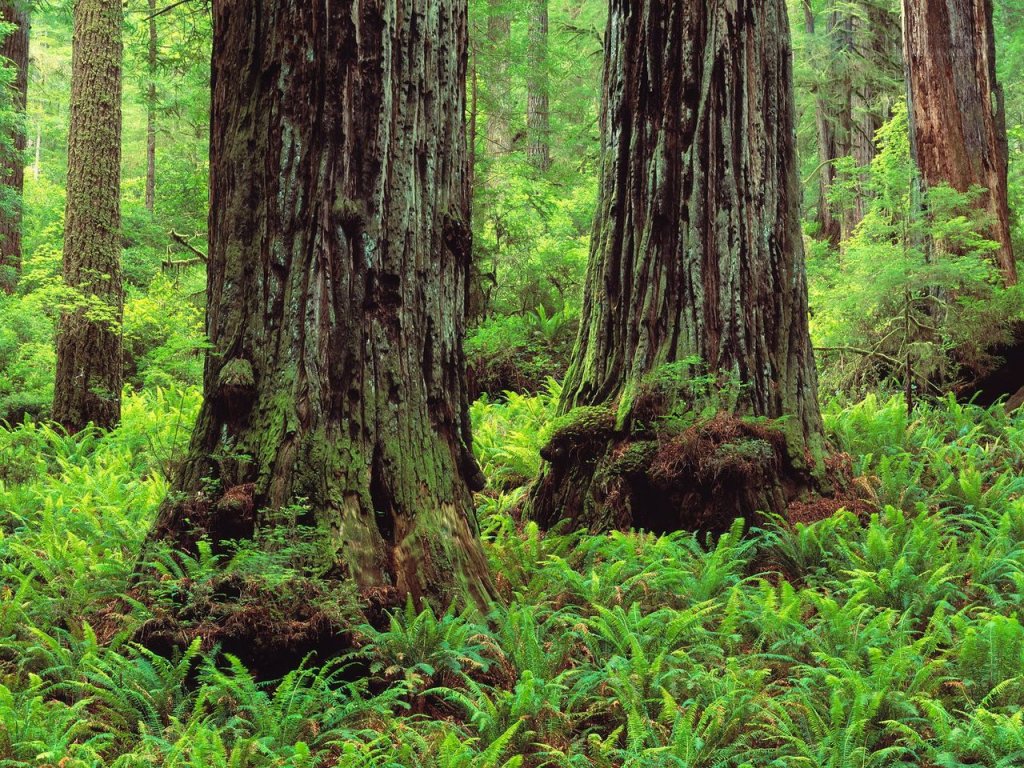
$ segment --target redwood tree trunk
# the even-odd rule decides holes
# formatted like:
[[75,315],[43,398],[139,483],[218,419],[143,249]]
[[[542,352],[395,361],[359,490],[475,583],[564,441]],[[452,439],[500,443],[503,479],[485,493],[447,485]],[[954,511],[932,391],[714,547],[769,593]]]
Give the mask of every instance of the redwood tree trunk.
[[548,49],[548,33],[549,25],[548,0],[532,0],[530,9],[528,50],[527,103],[528,160],[535,168],[542,172],[548,171],[551,164],[549,98]]
[[904,0],[904,46],[907,69],[913,152],[925,187],[945,183],[964,193],[975,184],[988,190],[978,204],[990,214],[992,223],[989,237],[1001,246],[993,255],[1007,285],[1017,283],[1017,270],[1011,240],[1007,190],[1008,150],[1002,89],[997,82],[991,0]]
[[[543,526],[568,517],[576,527],[714,528],[728,522],[717,518],[785,508],[788,499],[814,485],[823,443],[814,360],[808,332],[806,282],[799,214],[800,192],[795,146],[790,37],[784,0],[743,0],[711,7],[701,0],[613,0],[610,11],[602,118],[603,148],[602,181],[579,338],[560,404],[565,417],[544,453],[550,464],[534,491],[532,512]],[[661,414],[648,377],[668,363],[685,363],[696,356],[719,382],[730,377],[742,384],[729,402],[719,402],[720,417],[667,440],[658,434]],[[710,476],[697,448],[754,449],[765,459],[749,464],[732,489]],[[782,425],[761,429],[735,416],[786,418]],[[716,402],[715,392],[704,395],[705,404]],[[654,465],[666,470],[655,478]]]
[[509,52],[508,47],[511,30],[511,17],[505,6],[508,0],[488,0],[487,48],[490,76],[486,81],[488,86],[487,121],[486,126],[487,156],[497,157],[508,154],[512,148],[512,139],[509,115],[509,102],[511,98],[511,90],[509,78]]
[[[819,25],[810,0],[804,0],[803,7],[806,33],[817,42],[819,76],[815,80],[816,101],[815,105],[820,167],[819,173],[818,208],[819,237],[836,245],[850,237],[865,215],[868,201],[865,185],[868,167],[876,154],[874,135],[889,116],[893,99],[899,97],[903,76],[899,44],[900,34],[898,17],[888,5],[875,0],[829,3],[825,25]],[[838,178],[836,160],[850,156],[855,162],[852,195],[838,202],[828,202]]]
[[[410,595],[442,608],[452,603],[486,604],[491,594],[487,565],[476,535],[471,489],[483,481],[472,455],[462,344],[470,245],[467,223],[465,103],[467,17],[465,0],[309,3],[305,0],[214,0],[214,26],[208,332],[212,348],[205,365],[204,402],[186,462],[176,482],[177,499],[164,504],[153,535],[188,548],[198,532],[217,542],[250,538],[260,528],[282,524],[275,512],[295,504],[304,504],[335,564],[334,576],[391,605]],[[221,491],[209,494],[211,480]]]
[[[24,152],[26,144],[25,126],[20,122],[13,138],[13,152],[3,158],[0,170],[0,183],[11,191],[0,214],[0,290],[12,292],[16,284],[21,262],[22,217],[21,200],[24,183]],[[8,59],[17,71],[13,85],[13,105],[20,115],[24,115],[26,104],[28,76],[30,19],[26,4],[7,2],[0,5],[0,14],[4,21],[17,25],[0,46],[0,55]]]
[[148,64],[150,81],[148,86],[147,99],[147,167],[145,197],[145,206],[148,211],[153,212],[155,208],[156,176],[156,116],[157,94],[156,79],[158,59],[158,35],[156,15],[157,11],[157,0],[149,0],[148,41]]
[[120,326],[123,312],[120,215],[122,8],[121,0],[75,0],[65,233],[63,272],[65,283],[76,292],[74,307],[63,314],[57,332],[57,359],[53,419],[71,431],[79,431],[91,422],[106,429],[119,421],[122,380],[122,347]]

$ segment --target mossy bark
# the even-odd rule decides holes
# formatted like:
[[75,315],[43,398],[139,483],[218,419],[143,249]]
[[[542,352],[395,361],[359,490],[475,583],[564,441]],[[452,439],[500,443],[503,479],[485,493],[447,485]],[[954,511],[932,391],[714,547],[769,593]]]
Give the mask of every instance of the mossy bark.
[[911,147],[925,188],[944,183],[964,193],[974,185],[987,189],[977,204],[991,216],[990,238],[1000,245],[993,257],[1007,285],[1017,284],[1018,276],[1011,236],[1008,197],[1008,148],[1003,91],[996,78],[995,46],[992,0],[903,0],[904,43],[911,123]]
[[[5,197],[4,210],[0,211],[0,290],[10,293],[15,289],[22,258],[22,216],[21,199],[24,183],[24,154],[26,139],[23,122],[18,121],[13,138],[13,150],[0,160],[0,183],[10,191]],[[0,55],[9,60],[17,70],[12,87],[13,105],[22,119],[26,107],[29,53],[30,17],[27,3],[17,2],[0,3],[0,16],[4,21],[15,25],[15,29],[5,38],[0,49]]]
[[545,526],[569,518],[576,527],[606,528],[617,516],[596,482],[637,428],[635,413],[645,377],[665,364],[699,357],[712,374],[741,384],[725,408],[735,414],[781,419],[788,475],[762,479],[741,515],[759,508],[777,510],[787,499],[816,485],[824,446],[813,354],[809,337],[806,281],[799,215],[800,191],[795,150],[791,50],[785,2],[744,0],[710,7],[698,0],[612,1],[609,21],[602,115],[603,150],[602,181],[580,331],[560,406],[564,414],[581,407],[605,407],[616,413],[612,434],[574,440],[554,453],[533,494],[533,516]]
[[120,418],[120,398],[123,378],[121,328],[123,293],[120,262],[122,242],[120,213],[122,8],[120,0],[75,0],[67,185],[63,269],[64,282],[75,292],[74,308],[63,314],[57,331],[57,359],[53,419],[74,433],[91,422],[103,428],[114,426]]
[[[208,331],[212,346],[205,369],[205,400],[173,498],[164,505],[152,536],[188,547],[198,534],[217,540],[248,537],[279,508],[304,504],[336,561],[335,577],[400,604],[408,594],[442,609],[453,603],[486,605],[492,594],[486,561],[477,537],[470,489],[482,481],[472,454],[462,345],[470,248],[464,127],[467,21],[465,0],[320,4],[294,0],[255,0],[250,8],[223,0],[214,4],[214,33]],[[243,509],[220,501],[237,496],[252,500]]]

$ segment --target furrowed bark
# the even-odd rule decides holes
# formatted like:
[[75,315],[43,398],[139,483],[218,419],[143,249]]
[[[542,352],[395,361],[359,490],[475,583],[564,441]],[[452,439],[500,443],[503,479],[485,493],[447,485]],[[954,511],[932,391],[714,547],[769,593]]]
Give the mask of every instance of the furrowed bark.
[[[6,210],[0,211],[0,289],[9,293],[14,290],[21,264],[22,215],[21,200],[24,183],[24,152],[26,145],[25,125],[20,123],[13,137],[13,151],[2,159],[0,166],[0,183],[11,190]],[[22,117],[25,111],[27,95],[29,52],[30,18],[28,7],[19,2],[8,2],[0,5],[0,14],[4,21],[15,25],[15,29],[4,39],[0,53],[17,71],[13,85],[13,106]]]
[[527,130],[529,143],[527,153],[531,165],[543,173],[551,167],[549,99],[548,46],[549,15],[548,10],[548,0],[532,0],[530,11],[527,91]]
[[987,189],[977,205],[989,214],[991,225],[988,236],[1000,245],[993,257],[1007,285],[1016,284],[1018,276],[1011,238],[1007,186],[1008,148],[1002,88],[996,80],[995,53],[991,0],[904,0],[904,50],[906,59],[913,153],[925,188],[945,183],[964,193],[974,185]]
[[[274,510],[302,503],[336,561],[335,577],[370,593],[387,593],[389,606],[410,596],[442,610],[452,604],[487,605],[492,593],[486,561],[476,534],[471,491],[483,481],[472,455],[462,344],[470,247],[466,174],[465,98],[467,17],[465,0],[320,4],[294,0],[215,1],[214,31],[208,332],[213,347],[205,366],[205,400],[176,489],[187,501],[165,503],[152,536],[189,548],[199,534],[218,541],[245,539],[272,522]],[[213,479],[219,494],[204,493]]]
[[150,17],[148,23],[148,64],[150,81],[147,93],[147,167],[145,197],[145,208],[152,213],[155,208],[156,178],[156,118],[157,92],[156,79],[158,59],[157,0],[149,0],[149,7]]
[[[627,461],[638,431],[651,432],[651,421],[639,418],[644,378],[664,364],[700,357],[710,373],[742,383],[734,402],[723,407],[733,415],[786,418],[780,430],[789,476],[771,472],[733,498],[732,516],[783,509],[789,498],[815,485],[823,446],[814,360],[808,332],[806,283],[799,215],[800,192],[795,148],[791,53],[785,3],[744,0],[710,7],[698,0],[612,1],[609,21],[602,121],[603,145],[602,181],[579,336],[560,407],[570,423],[545,451],[550,462],[533,493],[533,516],[546,527],[568,518],[575,527],[605,528],[626,525],[663,529],[703,526],[701,509],[677,509],[674,518],[653,520],[664,511],[652,485],[640,494],[634,481],[625,515],[605,480],[611,475],[645,474],[649,456]],[[701,503],[684,488],[662,494],[667,499]],[[722,433],[759,432],[719,421]],[[656,436],[646,435],[646,450],[661,451]]]
[[75,0],[71,106],[63,274],[65,283],[76,292],[75,307],[62,315],[57,331],[57,365],[52,419],[74,433],[91,422],[106,429],[119,422],[122,381],[122,347],[120,326],[123,310],[120,215],[122,8],[120,0]]

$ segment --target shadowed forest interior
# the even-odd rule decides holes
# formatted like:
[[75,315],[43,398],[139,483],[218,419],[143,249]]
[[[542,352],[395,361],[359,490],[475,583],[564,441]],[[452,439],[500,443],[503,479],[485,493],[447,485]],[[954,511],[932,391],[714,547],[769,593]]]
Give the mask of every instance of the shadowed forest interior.
[[0,30],[0,768],[312,768],[316,766],[450,768],[1020,768],[1024,757],[1024,305],[1016,260],[1024,245],[1024,0],[2,0]]

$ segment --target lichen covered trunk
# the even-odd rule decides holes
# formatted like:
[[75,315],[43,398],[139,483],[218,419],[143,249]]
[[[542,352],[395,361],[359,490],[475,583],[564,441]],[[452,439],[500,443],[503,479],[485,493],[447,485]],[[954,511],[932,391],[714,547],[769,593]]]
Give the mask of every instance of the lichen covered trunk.
[[115,426],[120,417],[120,400],[123,377],[121,330],[123,295],[120,261],[122,242],[120,215],[122,8],[120,0],[75,0],[67,187],[63,264],[63,280],[74,292],[72,306],[60,319],[57,335],[57,364],[52,418],[73,433],[91,422],[103,428]]
[[945,183],[964,193],[976,185],[987,190],[977,203],[991,218],[989,237],[1000,245],[993,255],[1007,285],[1015,284],[1018,277],[1011,237],[1007,188],[1008,150],[1003,92],[996,78],[995,46],[991,0],[904,0],[904,51],[907,73],[913,152],[925,188]]
[[0,290],[10,293],[15,289],[22,258],[21,250],[22,230],[21,198],[24,184],[24,153],[26,141],[23,119],[26,103],[28,78],[30,19],[27,5],[19,2],[0,3],[0,17],[6,22],[15,25],[0,47],[0,56],[5,57],[16,70],[12,86],[13,106],[19,115],[19,120],[14,126],[11,147],[0,160],[0,182],[7,191],[4,196],[3,208],[0,212]]
[[[795,151],[791,56],[785,3],[744,0],[711,6],[697,0],[613,1],[609,19],[602,122],[603,144],[602,180],[580,331],[562,398],[563,423],[545,453],[550,462],[533,495],[533,514],[545,526],[569,517],[579,526],[640,525],[653,528],[700,527],[707,510],[678,509],[674,520],[650,521],[662,515],[657,498],[642,490],[674,477],[705,498],[704,479],[727,477],[702,460],[684,467],[695,446],[723,445],[753,494],[738,493],[725,504],[734,516],[782,506],[785,500],[813,485],[823,441],[812,347],[809,340],[805,269],[799,217],[800,193]],[[668,363],[686,378],[686,361],[700,358],[688,373],[703,369],[723,390],[704,393],[722,412],[707,432],[682,432],[675,457],[658,453],[662,440],[648,380]],[[745,415],[781,420],[767,432],[743,426]],[[626,520],[608,507],[625,492],[633,495]],[[611,488],[638,471],[646,480]],[[660,481],[647,470],[661,465]]]
[[164,504],[154,535],[187,546],[195,539],[188,519],[213,541],[243,539],[273,519],[275,510],[302,504],[336,561],[335,576],[393,604],[409,595],[437,606],[488,602],[491,592],[486,562],[476,535],[470,488],[482,481],[471,451],[462,343],[470,240],[466,194],[465,99],[466,6],[462,0],[320,4],[297,0],[215,1],[208,330],[212,347],[205,366],[205,401],[176,488],[188,501]]

